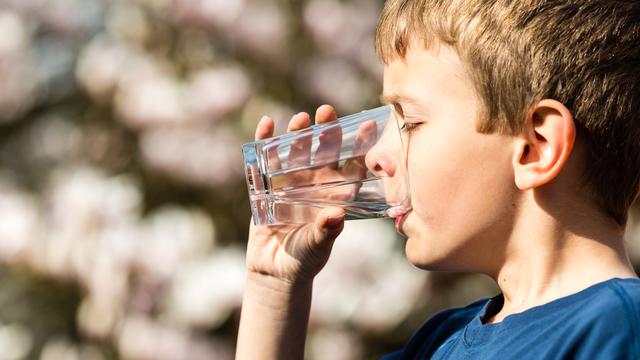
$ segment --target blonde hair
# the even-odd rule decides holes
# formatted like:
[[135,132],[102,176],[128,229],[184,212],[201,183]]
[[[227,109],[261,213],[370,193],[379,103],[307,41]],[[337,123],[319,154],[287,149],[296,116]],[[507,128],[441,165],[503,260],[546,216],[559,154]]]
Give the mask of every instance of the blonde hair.
[[585,187],[602,210],[622,225],[626,223],[628,210],[640,191],[640,49],[640,0],[388,0],[385,5],[377,27],[375,45],[378,56],[385,63],[404,57],[410,46],[431,47],[445,45],[453,47],[465,65],[485,109],[478,123],[478,132],[520,133],[528,110],[541,99],[550,98],[562,102],[574,115],[579,139],[586,142],[588,151],[584,181]]

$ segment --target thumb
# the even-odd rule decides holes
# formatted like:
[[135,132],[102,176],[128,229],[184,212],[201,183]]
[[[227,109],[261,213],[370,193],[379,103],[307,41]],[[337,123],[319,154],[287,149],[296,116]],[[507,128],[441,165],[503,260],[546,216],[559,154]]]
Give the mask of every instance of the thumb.
[[332,244],[335,239],[341,232],[343,230],[345,213],[343,209],[338,207],[330,207],[322,210],[316,217],[313,228],[313,238],[315,244],[320,246]]

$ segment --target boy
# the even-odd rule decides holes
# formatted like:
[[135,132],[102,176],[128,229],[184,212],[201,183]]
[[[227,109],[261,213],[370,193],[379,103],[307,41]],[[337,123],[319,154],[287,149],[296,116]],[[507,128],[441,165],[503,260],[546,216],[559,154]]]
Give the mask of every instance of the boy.
[[[376,50],[384,65],[384,100],[394,105],[408,140],[406,159],[396,159],[407,165],[413,209],[395,223],[407,239],[405,254],[414,265],[429,270],[482,272],[494,278],[502,293],[460,309],[447,310],[429,319],[401,351],[388,355],[389,359],[435,358],[460,359],[534,358],[640,359],[640,282],[628,260],[623,239],[628,210],[640,190],[640,2],[633,0],[391,0],[386,3],[377,28]],[[326,263],[334,240],[343,227],[343,212],[336,208],[323,209],[314,223],[301,227],[252,227],[247,254],[248,273],[238,340],[237,359],[302,358],[313,278]],[[273,121],[265,116],[256,129],[257,140],[273,135]],[[309,126],[309,115],[299,113],[290,120],[289,131]],[[315,114],[317,123],[337,118],[331,107],[322,105]],[[385,172],[390,164],[367,161],[371,171]]]

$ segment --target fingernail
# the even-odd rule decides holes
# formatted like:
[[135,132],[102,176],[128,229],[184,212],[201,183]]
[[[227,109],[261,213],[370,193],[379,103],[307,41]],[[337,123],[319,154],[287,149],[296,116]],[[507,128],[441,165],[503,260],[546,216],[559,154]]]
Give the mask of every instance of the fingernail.
[[337,227],[342,223],[343,219],[343,217],[341,213],[340,215],[338,215],[327,218],[326,223],[326,227],[332,228],[336,228]]

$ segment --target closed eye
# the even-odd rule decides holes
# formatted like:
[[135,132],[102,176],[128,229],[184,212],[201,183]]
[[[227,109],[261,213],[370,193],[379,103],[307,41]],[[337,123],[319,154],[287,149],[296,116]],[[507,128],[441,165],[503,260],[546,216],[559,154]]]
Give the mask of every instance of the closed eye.
[[403,133],[409,133],[417,129],[421,124],[422,123],[412,123],[404,122],[400,129]]

